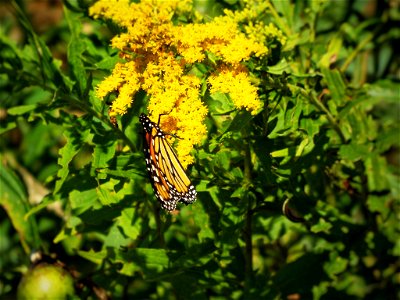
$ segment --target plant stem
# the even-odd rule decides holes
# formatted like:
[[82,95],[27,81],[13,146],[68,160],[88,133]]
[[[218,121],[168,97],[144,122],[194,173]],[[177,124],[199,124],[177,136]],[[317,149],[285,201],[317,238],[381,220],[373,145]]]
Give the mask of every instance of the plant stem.
[[373,39],[375,35],[371,33],[359,44],[357,46],[354,50],[354,51],[350,53],[346,60],[341,67],[340,70],[343,74],[345,72],[350,64],[355,58],[359,53],[359,52],[363,50],[366,45]]
[[154,208],[154,215],[156,223],[157,232],[160,244],[162,248],[165,248],[165,241],[163,233],[162,224],[160,214],[160,209],[159,205],[155,205]]
[[80,101],[74,98],[67,95],[63,95],[64,98],[69,101],[70,104],[76,106],[99,120],[106,126],[113,130],[116,135],[121,139],[128,145],[132,152],[136,152],[137,151],[136,147],[124,133],[113,125],[107,118],[100,114],[83,101]]
[[275,19],[277,23],[279,28],[288,36],[292,35],[292,33],[291,29],[288,25],[287,22],[284,21],[276,10],[274,6],[270,3],[268,6],[269,11],[273,17],[273,19]]
[[[243,237],[245,242],[245,289],[247,293],[250,290],[251,284],[253,281],[253,263],[252,230],[252,204],[249,195],[248,191],[246,191],[245,198],[247,201],[247,211],[245,217],[245,224],[243,233]],[[244,170],[244,182],[247,189],[251,186],[251,155],[250,148],[249,144],[245,144]]]
[[332,127],[336,132],[339,136],[340,139],[343,144],[346,144],[347,142],[345,137],[341,130],[341,129],[336,120],[327,108],[311,93],[307,93],[305,90],[301,89],[301,94],[306,98],[310,99],[313,104],[319,109],[323,112],[324,112],[328,120]]

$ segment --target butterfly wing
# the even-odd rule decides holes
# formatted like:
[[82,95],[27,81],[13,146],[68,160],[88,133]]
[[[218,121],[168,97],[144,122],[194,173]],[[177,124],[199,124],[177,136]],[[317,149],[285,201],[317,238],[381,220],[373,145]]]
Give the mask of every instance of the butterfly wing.
[[176,208],[176,203],[180,201],[186,204],[194,203],[197,194],[195,190],[178,159],[173,149],[166,139],[166,134],[160,129],[158,125],[151,121],[146,115],[142,114],[140,120],[144,129],[144,150],[147,168],[152,185],[157,199],[161,202],[161,206],[170,212]]
[[159,161],[160,169],[161,173],[165,175],[167,182],[171,184],[171,190],[172,194],[178,197],[180,202],[187,204],[193,203],[196,199],[197,194],[192,184],[185,171],[180,163],[174,150],[169,144],[165,138],[161,138],[160,141],[160,157]]

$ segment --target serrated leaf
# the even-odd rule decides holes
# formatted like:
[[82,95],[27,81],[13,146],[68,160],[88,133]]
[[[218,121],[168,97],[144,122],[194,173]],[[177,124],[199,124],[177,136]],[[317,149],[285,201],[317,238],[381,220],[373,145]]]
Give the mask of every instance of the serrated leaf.
[[102,205],[108,205],[112,204],[117,203],[124,198],[125,195],[129,192],[129,188],[128,184],[125,184],[125,188],[120,189],[117,193],[115,190],[115,186],[119,184],[120,184],[120,180],[112,179],[111,177],[111,179],[103,184],[99,185],[97,189],[98,198]]
[[64,8],[64,15],[71,33],[71,36],[69,40],[67,53],[68,55],[68,62],[73,74],[74,74],[74,79],[78,82],[77,88],[78,96],[82,97],[86,88],[87,84],[87,77],[82,58],[82,55],[85,50],[85,43],[82,43],[81,39],[82,25],[81,21],[78,16],[73,13],[68,9]]
[[64,135],[67,141],[63,148],[59,149],[59,156],[58,163],[61,167],[57,173],[58,178],[56,182],[54,190],[54,194],[58,193],[68,176],[69,172],[69,165],[73,159],[79,151],[84,141],[89,138],[89,131],[87,130],[85,131],[75,132],[74,128],[69,128],[64,131]]
[[75,156],[79,151],[79,145],[75,144],[70,141],[68,141],[68,136],[67,138],[67,142],[63,148],[59,151],[60,158],[58,159],[58,163],[61,167],[61,168],[57,173],[58,180],[57,180],[55,185],[54,192],[55,194],[59,191],[67,177],[69,173],[69,167],[68,169],[69,164]]
[[121,214],[116,220],[116,222],[121,229],[123,230],[124,234],[134,240],[138,238],[141,232],[141,228],[143,225],[143,220],[135,214],[136,209],[134,208],[125,208],[121,213]]
[[39,124],[30,130],[29,135],[26,135],[23,141],[26,149],[23,159],[25,164],[30,165],[34,164],[38,158],[42,157],[47,147],[52,144],[53,140],[50,139],[50,133],[49,126],[44,124]]
[[376,82],[373,84],[366,86],[367,93],[371,98],[371,100],[378,102],[376,103],[383,102],[394,104],[399,104],[399,99],[400,87],[398,83],[398,82],[386,79],[384,80],[380,80]]
[[68,91],[72,89],[72,83],[67,76],[62,73],[60,68],[61,66],[61,61],[56,59],[52,56],[51,52],[45,43],[35,32],[24,12],[18,5],[14,5],[15,12],[18,17],[20,23],[24,29],[32,47],[32,59],[36,64],[40,66],[41,73],[37,73],[43,77],[39,78],[48,85],[50,85],[54,88],[64,89]]
[[[286,149],[282,149],[271,152],[270,155],[273,157],[287,157],[289,154],[289,148],[284,148]],[[293,147],[292,149],[294,149]]]
[[134,252],[133,250],[132,257],[134,258],[136,262],[140,263],[148,268],[154,269],[156,270],[160,270],[163,268],[167,268],[169,265],[170,261],[169,256],[167,251],[163,249],[141,248],[136,248]]
[[93,153],[93,162],[92,164],[94,168],[104,168],[108,166],[108,162],[114,157],[115,153],[116,145],[116,141],[114,140],[109,139],[109,137],[105,136],[97,137],[96,135],[93,140],[94,144],[95,142],[95,147]]
[[75,235],[78,233],[77,228],[82,222],[78,217],[72,216],[67,219],[66,223],[63,228],[54,239],[53,242],[54,243],[59,243],[59,242],[64,240],[65,239]]
[[345,99],[345,92],[346,86],[343,79],[342,74],[337,70],[332,70],[328,68],[321,68],[321,70],[324,76],[324,78],[331,93],[331,95],[333,102],[332,101],[328,102],[329,107],[331,112],[335,115],[337,114],[337,108]]
[[231,198],[242,198],[244,194],[246,191],[247,190],[242,187],[237,188],[231,195]]
[[123,268],[119,271],[123,274],[130,276],[137,272],[142,272],[144,277],[149,280],[156,280],[157,278],[161,278],[166,275],[162,272],[167,269],[170,264],[169,254],[170,256],[173,251],[167,251],[163,249],[141,248],[137,248],[132,250],[126,253],[117,252],[116,262],[123,262]]

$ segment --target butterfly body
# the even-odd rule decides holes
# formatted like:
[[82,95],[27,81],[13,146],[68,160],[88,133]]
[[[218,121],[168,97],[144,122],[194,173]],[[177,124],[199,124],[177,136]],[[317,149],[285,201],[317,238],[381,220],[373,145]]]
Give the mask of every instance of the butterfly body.
[[139,119],[144,129],[144,151],[148,173],[156,196],[163,208],[169,211],[175,210],[177,202],[182,202],[186,205],[195,202],[197,193],[195,189],[180,163],[176,154],[166,138],[167,134],[155,123],[150,120],[145,114],[141,114]]

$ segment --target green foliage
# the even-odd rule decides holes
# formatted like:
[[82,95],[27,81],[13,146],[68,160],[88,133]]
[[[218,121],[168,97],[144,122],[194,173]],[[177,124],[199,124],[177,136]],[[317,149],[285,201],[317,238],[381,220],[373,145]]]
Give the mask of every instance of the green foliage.
[[[318,1],[304,2],[272,1],[271,8],[262,17],[278,26],[288,38],[286,47],[273,49],[268,61],[253,61],[247,66],[257,80],[264,108],[257,116],[234,110],[227,95],[203,95],[209,110],[207,121],[208,139],[195,151],[196,163],[188,170],[198,192],[198,200],[192,205],[179,207],[179,213],[169,214],[159,209],[146,173],[138,115],[146,106],[146,95],[138,95],[132,110],[114,127],[107,115],[108,105],[94,97],[94,86],[105,77],[117,59],[109,46],[108,33],[102,25],[87,17],[87,8],[80,2],[66,1],[63,16],[56,27],[39,34],[22,7],[15,4],[10,8],[16,20],[3,18],[0,30],[1,171],[0,176],[0,295],[15,295],[22,267],[28,265],[31,251],[39,250],[64,262],[80,282],[79,296],[92,298],[107,293],[114,298],[164,298],[203,299],[207,298],[324,299],[393,299],[400,297],[400,176],[400,89],[394,44],[399,42],[399,29],[394,24],[400,17],[387,1]],[[240,1],[198,1],[196,5],[206,15],[219,15],[222,7],[239,9]]]

